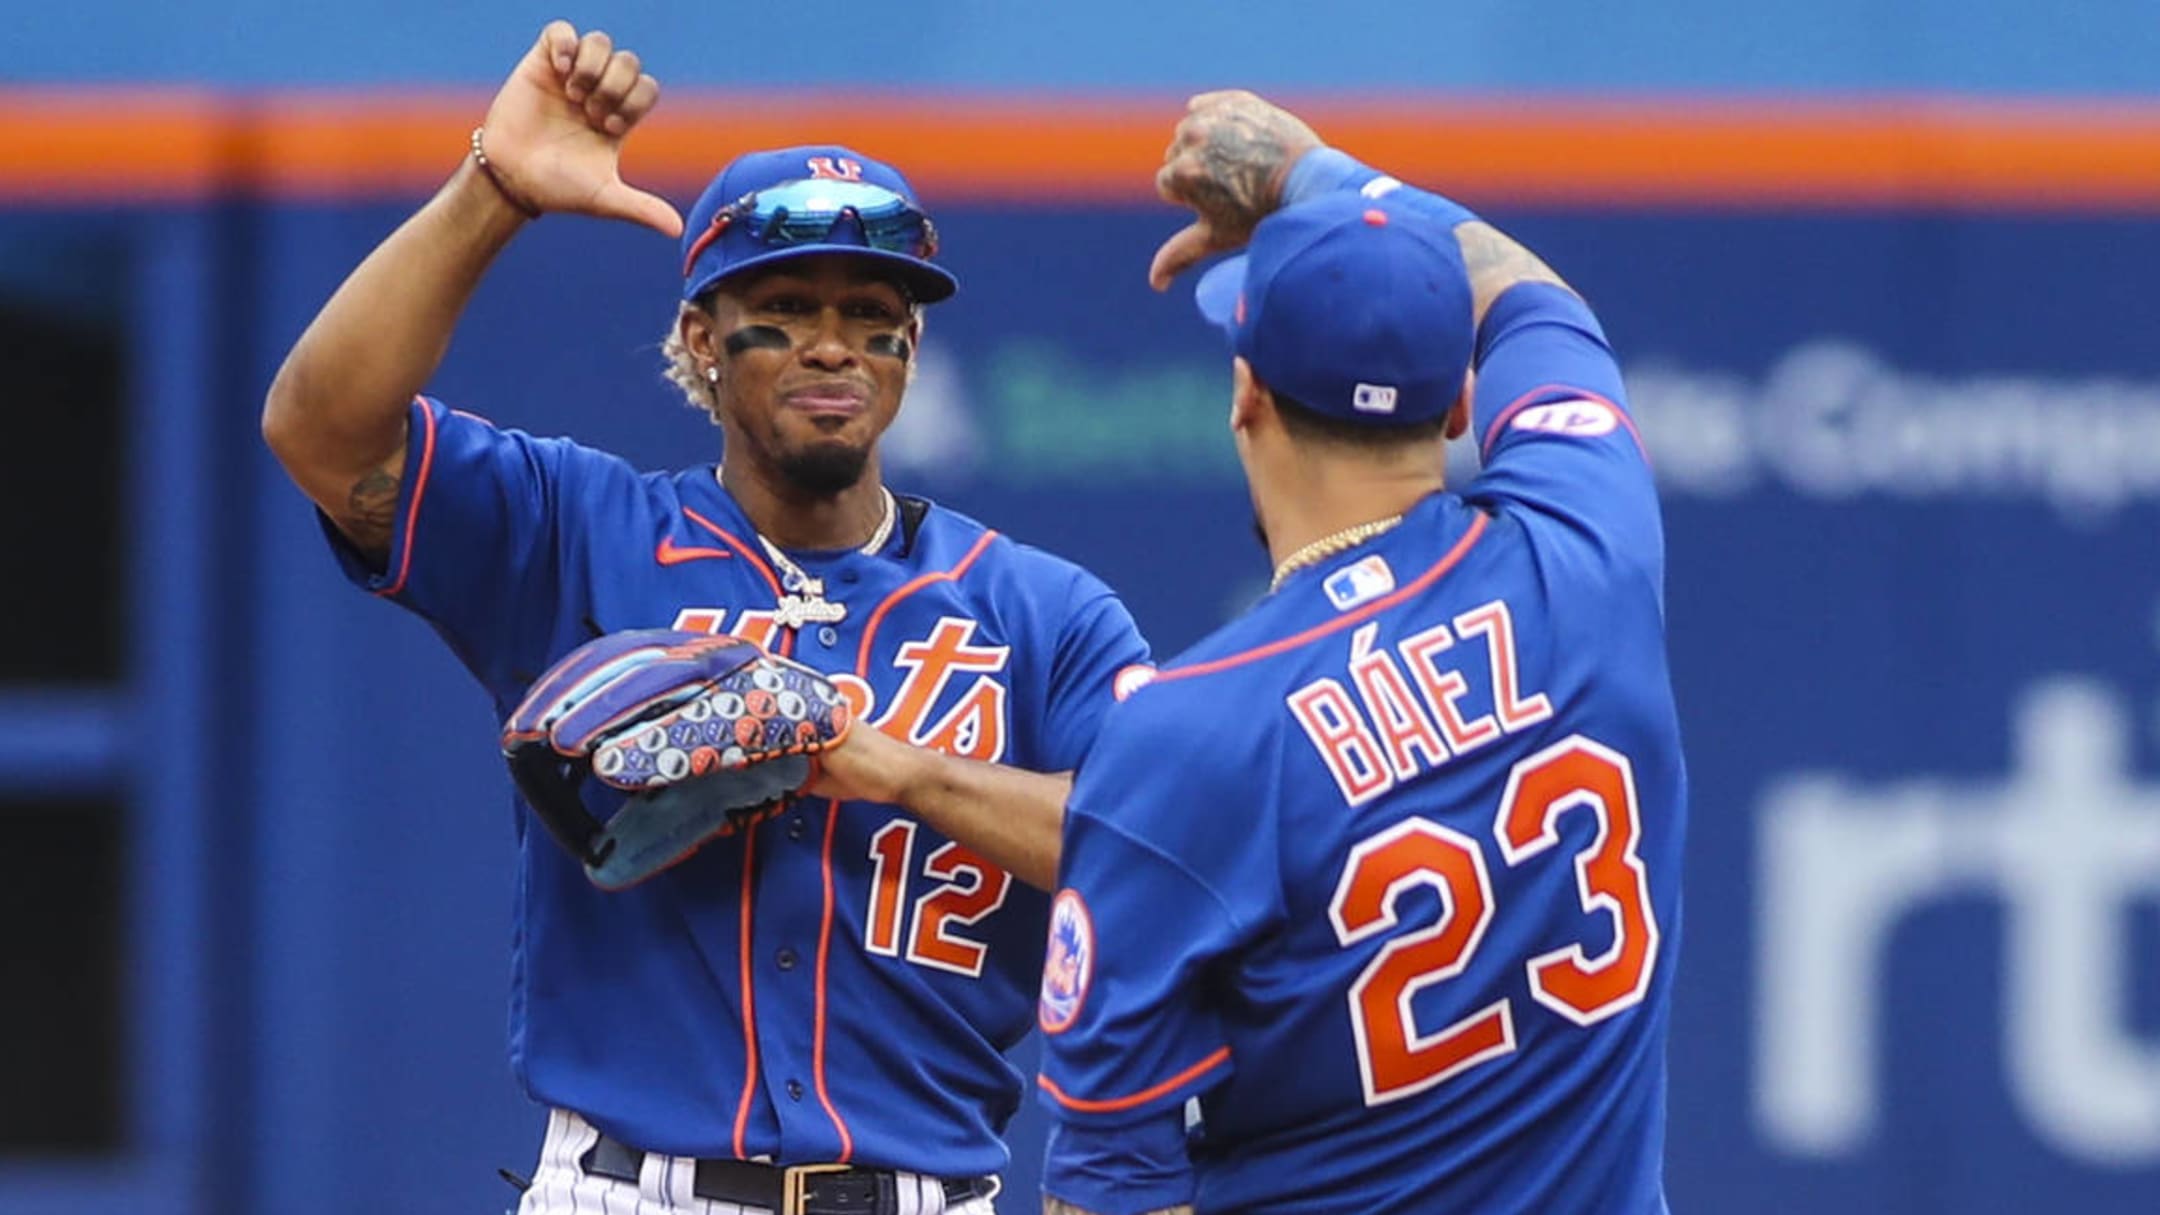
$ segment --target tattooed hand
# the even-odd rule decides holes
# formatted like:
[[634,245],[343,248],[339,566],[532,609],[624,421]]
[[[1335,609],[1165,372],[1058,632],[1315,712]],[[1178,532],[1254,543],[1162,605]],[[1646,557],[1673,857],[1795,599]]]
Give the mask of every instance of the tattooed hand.
[[1324,145],[1315,132],[1297,117],[1248,91],[1230,90],[1200,94],[1189,101],[1189,112],[1179,123],[1156,178],[1157,191],[1166,200],[1193,208],[1197,220],[1168,239],[1155,254],[1148,274],[1155,290],[1165,290],[1174,277],[1208,255],[1243,246],[1260,220],[1277,208],[1290,169],[1304,153]]

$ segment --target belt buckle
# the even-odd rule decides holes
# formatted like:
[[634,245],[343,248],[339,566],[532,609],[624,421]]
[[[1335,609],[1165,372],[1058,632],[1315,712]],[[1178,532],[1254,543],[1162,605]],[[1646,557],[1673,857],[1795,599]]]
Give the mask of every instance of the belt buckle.
[[817,1163],[782,1167],[782,1203],[777,1215],[804,1215],[808,1196],[808,1178],[816,1175],[847,1172],[854,1166],[838,1163]]

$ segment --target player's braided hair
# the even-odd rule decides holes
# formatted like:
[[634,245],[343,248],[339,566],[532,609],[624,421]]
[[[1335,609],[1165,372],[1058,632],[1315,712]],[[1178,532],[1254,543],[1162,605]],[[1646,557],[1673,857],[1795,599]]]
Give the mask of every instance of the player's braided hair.
[[699,307],[685,300],[680,305],[662,343],[662,353],[666,363],[663,375],[684,393],[690,407],[706,412],[714,425],[720,424],[717,387],[700,375],[697,361],[682,337],[684,317]]
[[[709,313],[710,294],[698,303],[682,302],[660,346],[665,363],[663,376],[682,391],[690,407],[706,413],[714,425],[720,425],[718,386],[700,374],[700,365],[682,337],[683,318],[692,312]],[[909,312],[919,331],[924,319],[924,306],[909,297]],[[908,382],[913,382],[920,361],[911,359],[908,368]]]

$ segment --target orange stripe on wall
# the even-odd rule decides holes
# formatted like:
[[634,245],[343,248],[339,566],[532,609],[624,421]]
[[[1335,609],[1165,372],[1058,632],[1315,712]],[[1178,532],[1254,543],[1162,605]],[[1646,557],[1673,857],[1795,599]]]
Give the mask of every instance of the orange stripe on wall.
[[[1333,142],[1406,178],[1445,189],[1472,202],[1615,206],[2020,208],[2160,212],[2160,103],[1996,102],[1890,96],[1829,101],[1699,98],[1531,100],[1407,96],[1355,101],[1285,99]],[[0,201],[191,199],[224,193],[306,198],[423,194],[450,174],[487,99],[485,93],[215,93],[0,88]],[[626,175],[683,198],[730,156],[751,148],[835,139],[899,163],[931,200],[1150,201],[1152,175],[1183,102],[1174,99],[725,94],[670,95],[626,147]]]
[[221,144],[228,131],[214,98],[200,93],[81,92],[0,88],[0,200],[132,199],[199,196],[214,190],[229,153]]

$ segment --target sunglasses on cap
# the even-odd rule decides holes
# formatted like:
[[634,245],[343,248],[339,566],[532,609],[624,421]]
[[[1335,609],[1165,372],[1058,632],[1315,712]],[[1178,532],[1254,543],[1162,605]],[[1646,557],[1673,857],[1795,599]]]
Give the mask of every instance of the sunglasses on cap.
[[684,258],[684,271],[687,275],[704,249],[730,229],[738,228],[769,248],[827,243],[837,227],[851,221],[860,232],[864,247],[926,260],[934,256],[938,243],[935,227],[928,216],[900,193],[863,182],[804,179],[785,183],[749,194],[719,210]]

